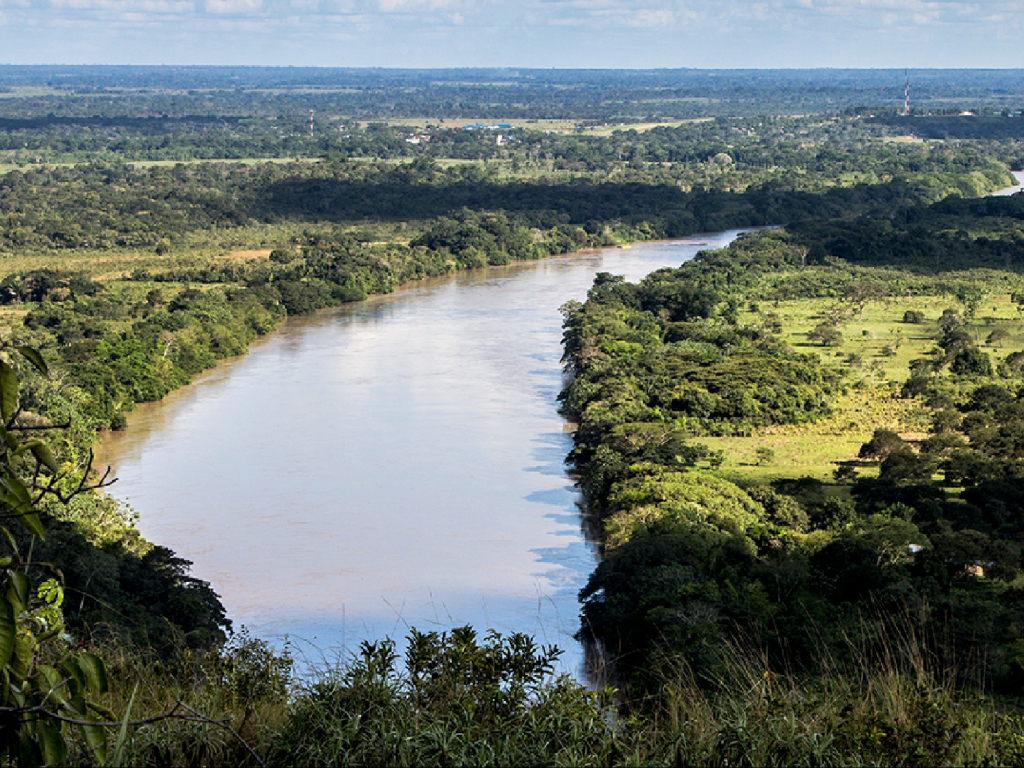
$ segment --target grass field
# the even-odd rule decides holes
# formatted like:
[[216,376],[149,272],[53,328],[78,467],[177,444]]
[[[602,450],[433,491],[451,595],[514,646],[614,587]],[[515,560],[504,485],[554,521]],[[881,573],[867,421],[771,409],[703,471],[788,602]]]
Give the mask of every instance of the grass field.
[[[899,389],[909,376],[910,361],[931,355],[941,334],[937,321],[947,307],[962,312],[964,308],[952,297],[928,296],[867,303],[862,315],[855,310],[851,319],[842,326],[843,341],[835,346],[823,346],[806,337],[837,300],[808,299],[783,302],[741,314],[739,322],[756,326],[764,321],[762,312],[774,312],[782,322],[782,336],[795,350],[820,356],[824,364],[844,372],[846,388],[833,404],[832,415],[813,424],[767,427],[747,437],[707,437],[697,440],[712,448],[723,450],[727,458],[719,471],[725,478],[742,483],[808,476],[830,481],[838,461],[856,460],[859,447],[870,439],[875,429],[891,429],[910,441],[927,436],[931,411],[919,401],[899,398]],[[978,307],[976,319],[965,327],[996,365],[1011,352],[1024,349],[1024,324],[1008,293],[990,293]],[[901,322],[907,310],[923,311],[926,321],[919,324]],[[877,467],[867,464],[858,467],[861,476],[877,475]],[[998,328],[1007,336],[994,345],[985,341]],[[757,449],[768,448],[774,453],[770,461],[759,460]]]
[[656,122],[629,124],[619,124],[588,127],[583,129],[582,133],[593,135],[610,135],[618,131],[626,131],[633,130],[639,132],[645,132],[657,127],[667,127],[671,128],[678,127],[685,124],[689,124],[713,121],[715,118],[693,118],[689,119],[662,122]]

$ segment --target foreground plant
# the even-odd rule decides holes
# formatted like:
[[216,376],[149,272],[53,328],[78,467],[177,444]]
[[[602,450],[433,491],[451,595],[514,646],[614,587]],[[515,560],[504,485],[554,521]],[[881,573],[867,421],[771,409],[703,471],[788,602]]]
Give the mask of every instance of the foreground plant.
[[[0,597],[0,754],[19,764],[59,764],[67,755],[68,729],[76,728],[96,761],[106,762],[106,734],[102,723],[114,719],[111,713],[91,699],[109,688],[105,668],[100,657],[78,647],[65,628],[62,606],[64,595],[61,572],[52,564],[32,561],[34,540],[44,538],[44,530],[37,511],[41,502],[48,497],[64,502],[89,489],[83,472],[75,483],[67,471],[62,472],[47,444],[37,436],[60,426],[28,424],[19,400],[20,380],[14,361],[19,357],[46,377],[48,368],[37,350],[0,341],[0,521],[19,523],[29,535],[28,551],[24,553],[7,525],[0,525],[0,533],[9,553],[0,557],[0,567],[4,568],[4,593]],[[32,582],[38,573],[50,576],[37,585]]]

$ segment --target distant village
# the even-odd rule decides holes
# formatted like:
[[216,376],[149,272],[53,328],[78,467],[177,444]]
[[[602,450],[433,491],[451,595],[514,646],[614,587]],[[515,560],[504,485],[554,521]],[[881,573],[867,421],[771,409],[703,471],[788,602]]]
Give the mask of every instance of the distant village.
[[[505,123],[495,124],[471,123],[460,127],[461,130],[486,130],[490,131],[514,129],[514,125]],[[407,143],[414,144],[429,143],[432,135],[425,133],[410,134],[405,140]],[[505,134],[498,134],[496,137],[496,143],[500,146],[516,141],[515,137]]]

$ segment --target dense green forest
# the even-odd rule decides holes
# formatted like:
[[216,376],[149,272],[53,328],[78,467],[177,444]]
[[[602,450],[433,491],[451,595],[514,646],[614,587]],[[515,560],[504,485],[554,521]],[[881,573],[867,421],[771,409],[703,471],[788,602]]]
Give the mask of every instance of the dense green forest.
[[[1024,160],[1018,81],[1008,72],[921,72],[914,116],[894,118],[893,72],[407,72],[233,69],[0,67],[0,418],[0,493],[8,552],[0,616],[0,749],[9,763],[214,764],[935,764],[1015,764],[1024,754],[1016,699],[1024,679],[1021,553],[1021,406],[1024,197],[988,198]],[[387,292],[421,278],[611,245],[733,228],[776,226],[634,285],[602,273],[584,303],[565,305],[566,416],[577,425],[572,456],[603,557],[583,594],[582,638],[610,654],[616,688],[596,691],[551,673],[559,651],[481,628],[411,635],[402,659],[391,641],[366,643],[352,660],[295,676],[290,656],[233,627],[212,586],[191,576],[187,559],[138,535],[129,511],[104,494],[91,460],[97,429],[122,427],[134,404],[158,399],[277,327],[281,319]],[[463,128],[476,120],[514,120],[512,128]],[[786,457],[814,449],[813,471]]]

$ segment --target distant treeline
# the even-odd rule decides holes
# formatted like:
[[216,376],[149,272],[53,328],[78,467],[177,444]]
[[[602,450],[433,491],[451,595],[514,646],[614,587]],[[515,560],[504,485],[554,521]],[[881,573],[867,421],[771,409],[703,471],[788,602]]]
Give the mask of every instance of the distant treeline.
[[[85,104],[103,99],[105,108],[115,110],[137,104],[162,110],[192,98],[202,99],[224,110],[261,101],[273,108],[282,103],[295,110],[318,108],[366,117],[438,116],[442,117],[603,119],[618,116],[671,116],[797,114],[834,111],[860,104],[888,105],[895,110],[902,106],[903,70],[671,70],[583,70],[481,69],[405,70],[330,68],[71,66],[6,66],[0,67],[0,88],[53,88],[61,95],[21,100],[31,109],[55,112]],[[914,70],[911,74],[916,104],[934,106],[958,102],[972,107],[1020,104],[1021,78],[1018,70]]]
[[683,236],[697,231],[792,222],[804,218],[847,216],[864,211],[885,217],[923,201],[982,194],[1013,182],[1005,167],[993,159],[969,154],[924,157],[890,156],[872,179],[890,178],[889,183],[824,184],[824,172],[779,176],[771,172],[747,175],[745,192],[685,187],[678,179],[656,167],[640,172],[635,181],[543,178],[535,182],[498,180],[477,164],[443,168],[427,157],[403,165],[344,162],[243,165],[213,164],[136,169],[120,164],[99,164],[12,172],[0,177],[0,249],[158,247],[193,231],[288,221],[431,220],[464,209],[505,211],[525,226],[547,228],[560,224],[580,225],[593,234],[609,227],[626,231],[628,239]]
[[1024,136],[1024,115],[1009,116],[989,115],[912,115],[908,117],[893,115],[889,116],[868,118],[867,122],[874,124],[887,126],[922,139],[942,140],[947,139],[998,140],[1021,140]]

